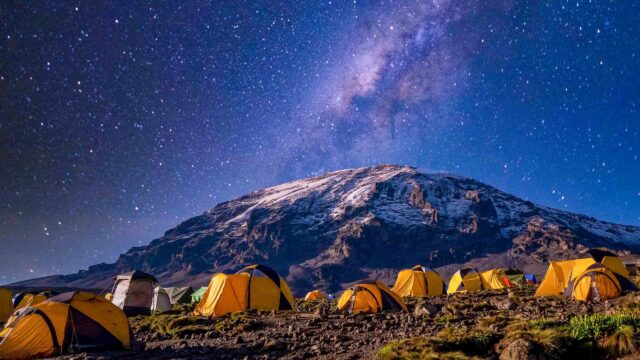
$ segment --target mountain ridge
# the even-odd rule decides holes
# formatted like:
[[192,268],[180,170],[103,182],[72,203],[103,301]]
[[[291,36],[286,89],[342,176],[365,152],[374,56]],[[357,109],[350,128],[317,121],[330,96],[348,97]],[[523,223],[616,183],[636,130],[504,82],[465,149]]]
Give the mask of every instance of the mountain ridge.
[[493,266],[516,266],[533,273],[543,272],[546,261],[576,256],[589,247],[606,247],[633,261],[640,252],[640,227],[616,224],[581,215],[534,204],[476,180],[449,173],[424,173],[411,166],[379,165],[370,167],[340,170],[308,178],[296,180],[259,190],[219,204],[200,215],[187,219],[147,245],[132,248],[111,264],[98,264],[72,275],[60,275],[19,282],[11,286],[47,285],[52,286],[107,287],[117,273],[136,268],[155,274],[163,284],[205,285],[213,272],[231,272],[251,263],[265,263],[280,272],[297,292],[317,287],[333,291],[360,279],[375,277],[390,281],[398,269],[419,263],[436,268],[446,276],[462,265],[482,267]]

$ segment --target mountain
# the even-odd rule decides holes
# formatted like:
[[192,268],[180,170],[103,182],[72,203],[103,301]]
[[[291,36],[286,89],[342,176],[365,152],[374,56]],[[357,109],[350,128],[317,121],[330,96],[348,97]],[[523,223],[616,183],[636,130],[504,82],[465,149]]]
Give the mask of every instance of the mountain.
[[266,263],[284,276],[297,294],[317,286],[333,292],[359,279],[375,277],[391,281],[398,269],[420,264],[436,268],[446,277],[463,264],[485,269],[491,266],[518,267],[528,272],[543,274],[547,261],[575,256],[590,247],[606,247],[632,260],[640,253],[640,228],[610,223],[585,216],[536,205],[474,180],[450,174],[427,174],[408,166],[380,165],[370,167],[338,171],[311,178],[294,181],[254,192],[231,201],[221,203],[203,214],[186,220],[146,246],[132,248],[113,264],[99,264],[73,275],[53,276],[16,283],[11,286],[57,286],[95,288],[107,288],[116,274],[136,268],[153,274],[164,284],[206,284],[213,272],[233,272],[250,263]]

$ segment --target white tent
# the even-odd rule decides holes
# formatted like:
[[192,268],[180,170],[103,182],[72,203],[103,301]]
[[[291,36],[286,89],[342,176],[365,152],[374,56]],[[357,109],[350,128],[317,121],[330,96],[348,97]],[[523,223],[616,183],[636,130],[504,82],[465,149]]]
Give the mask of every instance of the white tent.
[[137,270],[131,272],[119,275],[116,278],[112,293],[113,293],[112,303],[122,309],[128,316],[139,315],[146,315],[150,314],[150,309],[152,304],[154,292],[154,287],[157,281],[153,276]]
[[162,312],[171,310],[174,304],[185,303],[190,303],[191,298],[190,296],[193,292],[192,287],[156,287],[154,290],[154,294],[151,309],[151,311],[158,311]]
[[159,287],[154,288],[154,294],[151,307],[151,311],[156,311],[161,312],[168,311],[172,309],[172,305],[170,297],[165,288]]

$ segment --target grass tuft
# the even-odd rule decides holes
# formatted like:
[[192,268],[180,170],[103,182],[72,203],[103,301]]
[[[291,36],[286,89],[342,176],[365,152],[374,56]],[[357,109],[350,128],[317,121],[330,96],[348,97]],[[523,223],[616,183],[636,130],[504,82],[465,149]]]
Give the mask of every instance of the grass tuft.
[[485,329],[476,329],[469,331],[456,328],[445,328],[436,335],[433,342],[433,348],[438,352],[443,353],[460,351],[468,355],[486,355],[500,339],[502,336],[496,332]]
[[624,326],[629,326],[636,327],[640,326],[640,315],[636,314],[620,313],[618,314],[595,314],[573,317],[569,323],[569,330],[572,336],[579,340],[596,340],[617,331]]
[[144,317],[137,317],[132,319],[131,324],[132,329],[137,332],[144,332],[157,333],[164,336],[169,336],[173,338],[181,338],[188,334],[207,332],[211,330],[211,320],[207,318],[178,314],[171,312],[167,312]]
[[604,348],[613,356],[623,356],[633,354],[638,351],[638,343],[636,339],[636,332],[634,327],[630,325],[623,325],[606,338],[603,344]]
[[442,352],[438,351],[433,348],[433,339],[422,337],[416,337],[392,342],[379,349],[377,354],[379,359],[384,360],[435,360],[439,359],[446,360],[466,360],[475,358],[460,351],[448,351]]
[[249,331],[256,330],[260,327],[259,322],[252,318],[250,318],[248,314],[244,312],[236,312],[222,318],[215,324],[214,329],[219,332],[234,335]]

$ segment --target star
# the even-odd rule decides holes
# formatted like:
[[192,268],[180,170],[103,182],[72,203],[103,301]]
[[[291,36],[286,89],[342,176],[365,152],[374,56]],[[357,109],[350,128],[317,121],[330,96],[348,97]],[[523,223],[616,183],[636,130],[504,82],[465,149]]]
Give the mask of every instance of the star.
[[[99,262],[111,262],[131,247],[145,244],[181,222],[222,202],[271,185],[335,170],[387,162],[451,172],[482,181],[530,201],[621,223],[639,226],[640,131],[637,91],[640,27],[635,25],[640,2],[564,4],[491,0],[362,2],[287,1],[279,3],[164,2],[145,7],[133,2],[114,7],[97,1],[74,6],[46,0],[39,2],[1,2],[0,49],[4,55],[0,70],[0,200],[0,254],[14,254],[0,263],[1,283],[52,273],[71,273]],[[96,15],[108,21],[96,22]]]

